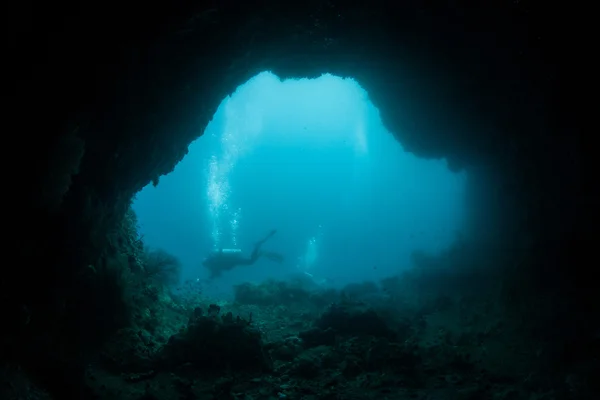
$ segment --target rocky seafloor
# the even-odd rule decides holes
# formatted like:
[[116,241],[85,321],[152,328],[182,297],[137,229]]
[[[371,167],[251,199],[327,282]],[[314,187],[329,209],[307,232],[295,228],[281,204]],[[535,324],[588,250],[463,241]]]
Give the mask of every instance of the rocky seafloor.
[[[102,304],[95,312],[108,309],[121,322],[86,365],[84,381],[91,398],[132,400],[253,399],[327,400],[394,399],[435,400],[494,400],[591,399],[598,389],[594,374],[600,364],[588,346],[579,350],[584,356],[573,357],[575,351],[559,347],[557,311],[544,309],[547,300],[532,294],[525,296],[499,272],[484,262],[485,255],[475,253],[465,242],[436,257],[415,253],[414,268],[379,282],[356,283],[337,289],[322,287],[300,272],[286,280],[237,285],[228,300],[206,296],[205,282],[194,280],[175,285],[181,266],[175,258],[164,252],[147,250],[134,230],[135,216],[131,214],[115,237],[113,249],[98,266],[88,266],[89,281],[101,286]],[[0,399],[48,399],[52,398],[17,365],[5,364],[1,376]]]
[[120,330],[95,363],[88,366],[87,379],[99,399],[316,399],[553,399],[558,394],[531,365],[540,355],[541,348],[529,345],[504,323],[499,310],[493,303],[477,301],[467,296],[456,298],[441,296],[436,298],[404,291],[411,276],[387,280],[379,285],[368,283],[352,285],[341,291],[315,289],[301,278],[285,282],[270,281],[259,285],[247,284],[236,287],[234,302],[219,301],[204,298],[193,282],[172,295],[158,295],[155,303],[139,310],[137,325]]

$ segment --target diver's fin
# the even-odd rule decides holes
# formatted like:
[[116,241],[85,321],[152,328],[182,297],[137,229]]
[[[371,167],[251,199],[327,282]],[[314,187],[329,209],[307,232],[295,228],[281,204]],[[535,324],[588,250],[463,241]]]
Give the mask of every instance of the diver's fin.
[[255,248],[259,247],[263,244],[274,235],[277,231],[275,229],[271,231],[264,237],[264,238],[259,241],[255,243]]

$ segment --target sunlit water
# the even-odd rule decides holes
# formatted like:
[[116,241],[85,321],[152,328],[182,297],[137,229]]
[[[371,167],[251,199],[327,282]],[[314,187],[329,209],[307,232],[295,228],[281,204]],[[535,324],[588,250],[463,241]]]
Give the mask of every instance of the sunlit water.
[[305,272],[317,282],[337,285],[393,275],[409,267],[412,251],[419,250],[435,253],[448,247],[456,238],[463,224],[466,175],[450,173],[444,160],[423,160],[405,152],[400,144],[383,126],[376,108],[369,102],[367,93],[353,80],[324,75],[320,79],[281,81],[271,73],[262,73],[239,88],[231,97],[224,100],[202,137],[191,145],[189,153],[172,174],[162,178],[157,188],[149,186],[139,193],[134,206],[139,218],[142,232],[148,245],[165,249],[180,257],[185,266],[185,277],[206,277],[200,262],[212,248],[240,248],[248,254],[254,243],[272,229],[278,229],[277,234],[265,244],[265,249],[283,253],[287,260],[281,265],[262,259],[253,266],[239,268],[218,279],[211,287],[226,290],[236,283],[286,277]]

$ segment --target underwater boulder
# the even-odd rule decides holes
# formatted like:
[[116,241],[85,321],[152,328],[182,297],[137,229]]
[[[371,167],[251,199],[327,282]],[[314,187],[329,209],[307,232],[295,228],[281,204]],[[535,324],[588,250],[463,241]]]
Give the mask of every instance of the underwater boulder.
[[397,336],[394,331],[390,329],[386,321],[382,318],[371,308],[359,303],[345,303],[341,304],[333,304],[323,313],[315,323],[316,327],[324,331],[328,329],[332,329],[339,334],[343,335],[358,336],[366,335],[393,339]]
[[348,284],[341,289],[342,296],[344,296],[347,298],[355,300],[361,300],[370,296],[380,293],[379,286],[375,282],[367,281],[366,282],[356,283],[352,283]]
[[245,283],[234,286],[235,301],[241,304],[267,306],[301,304],[308,304],[312,293],[296,281],[290,282],[271,280],[258,284]]
[[235,302],[241,304],[266,306],[275,304],[275,300],[265,284],[258,285],[250,283],[242,283],[234,286],[234,294]]
[[152,369],[154,365],[156,351],[160,344],[147,330],[127,328],[118,331],[104,347],[102,354],[103,365],[108,369],[119,373],[124,372],[132,373],[146,371]]
[[328,328],[324,330],[319,328],[313,328],[299,333],[299,337],[302,339],[303,343],[306,347],[315,347],[324,345],[329,346],[335,344],[336,335],[336,331],[332,328]]
[[219,306],[211,305],[205,315],[199,307],[194,311],[187,327],[177,334],[172,336],[162,350],[161,359],[162,364],[168,368],[190,363],[196,369],[213,371],[232,370],[244,370],[263,371],[271,369],[270,360],[266,357],[260,331],[252,326],[251,321],[236,317],[231,312],[221,315]]

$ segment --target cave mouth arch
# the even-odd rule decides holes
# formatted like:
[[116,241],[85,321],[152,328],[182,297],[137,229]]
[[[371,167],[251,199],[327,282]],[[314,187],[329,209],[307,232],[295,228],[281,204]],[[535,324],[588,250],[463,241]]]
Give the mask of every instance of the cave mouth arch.
[[436,254],[452,245],[464,228],[466,173],[449,171],[445,160],[426,160],[406,152],[401,144],[383,125],[378,110],[371,102],[366,91],[353,79],[324,74],[317,78],[282,80],[270,72],[262,72],[238,87],[232,95],[224,99],[202,136],[190,145],[189,152],[171,174],[161,178],[157,186],[149,185],[138,194],[133,206],[138,216],[144,237],[150,246],[162,247],[184,260],[184,279],[206,274],[200,267],[203,256],[211,249],[238,247],[247,248],[266,230],[276,227],[281,233],[273,241],[287,254],[284,265],[275,269],[265,261],[250,269],[241,269],[232,273],[234,281],[262,280],[275,277],[288,278],[292,273],[307,272],[339,284],[383,279],[410,269],[412,252],[419,251]]

